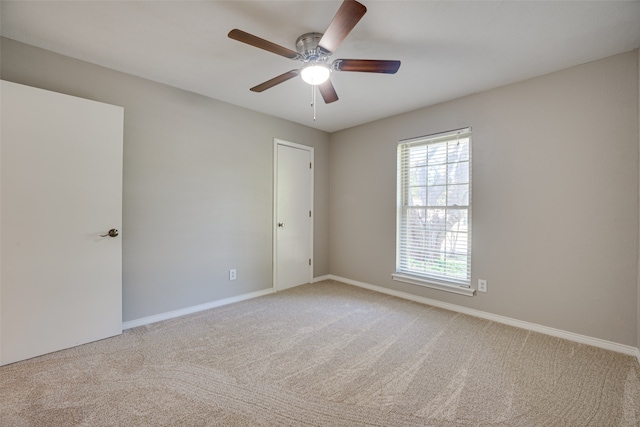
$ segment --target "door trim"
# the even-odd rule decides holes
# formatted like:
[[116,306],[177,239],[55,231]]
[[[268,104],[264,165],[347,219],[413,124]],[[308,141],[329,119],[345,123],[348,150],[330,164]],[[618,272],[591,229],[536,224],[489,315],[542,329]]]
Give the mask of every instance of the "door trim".
[[278,292],[277,280],[278,276],[277,267],[277,228],[278,208],[277,204],[278,164],[278,145],[287,146],[293,148],[304,150],[309,152],[312,166],[311,168],[310,187],[310,207],[312,214],[312,221],[310,221],[310,250],[311,264],[309,267],[309,279],[308,283],[312,283],[313,279],[314,253],[313,255],[314,221],[315,214],[314,209],[314,180],[315,170],[314,147],[308,146],[275,138],[273,140],[273,199],[272,204],[273,208],[272,219],[272,270],[273,274],[272,281],[272,285],[274,292]]

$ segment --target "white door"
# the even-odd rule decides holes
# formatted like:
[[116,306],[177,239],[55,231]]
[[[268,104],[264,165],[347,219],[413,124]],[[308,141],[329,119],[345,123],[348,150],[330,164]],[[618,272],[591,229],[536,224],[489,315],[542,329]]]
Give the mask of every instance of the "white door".
[[120,236],[104,236],[111,229],[120,229],[122,216],[123,108],[2,81],[1,92],[0,197],[0,364],[6,364],[122,333],[122,242]]
[[313,191],[313,148],[297,144],[275,140],[275,183],[274,187],[275,205],[275,213],[274,282],[276,290],[279,291],[310,282],[312,278],[312,251],[313,221],[312,217]]

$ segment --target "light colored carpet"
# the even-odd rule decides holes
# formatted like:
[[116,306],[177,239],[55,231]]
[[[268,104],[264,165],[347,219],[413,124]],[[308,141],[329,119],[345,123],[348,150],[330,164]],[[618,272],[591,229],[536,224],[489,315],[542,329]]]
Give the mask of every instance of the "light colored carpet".
[[0,368],[0,426],[202,426],[206,425],[349,426],[640,426],[640,368],[635,358],[380,294],[334,282],[323,282],[127,331],[123,335]]

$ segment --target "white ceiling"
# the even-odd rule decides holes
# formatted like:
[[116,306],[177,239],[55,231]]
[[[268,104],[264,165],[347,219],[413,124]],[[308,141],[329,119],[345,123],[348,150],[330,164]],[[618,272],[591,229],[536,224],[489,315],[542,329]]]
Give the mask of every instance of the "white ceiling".
[[226,34],[235,27],[294,50],[297,37],[306,32],[323,32],[341,4],[341,0],[317,1],[2,1],[0,11],[2,36],[107,67],[205,95],[216,99],[330,132],[339,130],[605,57],[640,47],[640,1],[382,1],[360,0],[369,10],[331,59],[344,58],[402,60],[401,69],[394,75],[334,72],[332,79],[340,100],[327,106],[320,100],[317,107],[317,121],[313,121],[310,86],[296,78],[261,93],[250,92],[248,88],[297,67],[299,63],[230,39]]

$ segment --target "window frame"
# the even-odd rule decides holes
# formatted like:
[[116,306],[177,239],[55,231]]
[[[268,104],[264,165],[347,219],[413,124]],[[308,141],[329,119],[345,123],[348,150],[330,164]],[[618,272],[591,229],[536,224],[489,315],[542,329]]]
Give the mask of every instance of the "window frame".
[[[471,296],[475,294],[475,290],[471,288],[471,277],[472,195],[472,127],[467,127],[450,131],[413,138],[399,141],[397,148],[397,208],[396,231],[396,269],[392,276],[394,280],[456,293]],[[455,277],[445,273],[436,275],[423,271],[412,270],[406,265],[408,262],[406,252],[414,248],[405,245],[403,239],[410,227],[407,223],[408,211],[419,209],[442,209],[446,212],[454,210],[467,209],[467,218],[466,273],[465,278]],[[429,205],[427,193],[429,186],[428,181],[424,183],[425,188],[424,205],[413,208],[408,202],[411,189],[419,187],[409,185],[410,173],[410,166],[406,161],[406,152],[413,148],[431,146],[438,144],[445,144],[464,138],[468,138],[468,202],[467,206],[459,205]],[[458,185],[447,180],[445,184],[445,193],[453,185]],[[448,158],[442,163],[438,163],[448,168],[451,163]],[[424,169],[428,170],[429,165],[425,162]],[[463,163],[458,160],[454,163]],[[449,150],[447,145],[444,150]]]

